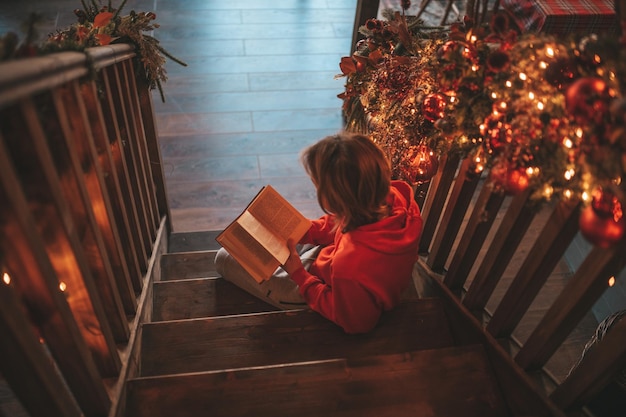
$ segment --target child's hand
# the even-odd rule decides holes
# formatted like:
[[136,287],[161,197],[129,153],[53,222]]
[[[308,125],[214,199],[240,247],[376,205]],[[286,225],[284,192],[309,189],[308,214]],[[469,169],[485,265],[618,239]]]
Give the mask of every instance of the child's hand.
[[282,265],[283,269],[290,275],[299,269],[303,267],[303,265],[299,255],[296,250],[296,244],[293,240],[289,240],[287,243],[290,251],[290,255],[284,265]]

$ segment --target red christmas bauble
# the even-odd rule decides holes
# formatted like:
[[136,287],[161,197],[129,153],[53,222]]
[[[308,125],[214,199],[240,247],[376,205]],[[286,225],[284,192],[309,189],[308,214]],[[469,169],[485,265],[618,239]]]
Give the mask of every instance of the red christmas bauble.
[[446,100],[443,95],[438,93],[433,93],[435,94],[430,94],[425,97],[422,104],[422,112],[425,118],[430,121],[433,122],[443,118],[446,105]]
[[506,179],[506,183],[505,187],[506,191],[510,194],[515,195],[519,194],[528,188],[529,183],[529,179],[525,169],[523,168],[519,168],[517,169],[513,169],[508,171]]
[[572,60],[568,58],[561,58],[549,65],[545,72],[544,77],[548,83],[560,89],[569,85],[579,75],[576,63]]
[[595,245],[600,247],[607,248],[621,241],[626,230],[626,221],[622,213],[621,203],[612,193],[604,192],[598,192],[594,197],[593,202],[582,211],[579,220],[579,226],[581,234],[590,242]]
[[596,77],[584,77],[577,80],[567,88],[565,96],[566,102],[566,109],[579,123],[584,124],[591,122],[601,124],[604,117],[608,109],[611,98],[608,93],[608,88],[604,80]]
[[417,183],[424,183],[430,181],[437,171],[439,165],[438,158],[434,151],[429,147],[425,145],[421,145],[416,150],[412,165],[411,167],[413,180]]

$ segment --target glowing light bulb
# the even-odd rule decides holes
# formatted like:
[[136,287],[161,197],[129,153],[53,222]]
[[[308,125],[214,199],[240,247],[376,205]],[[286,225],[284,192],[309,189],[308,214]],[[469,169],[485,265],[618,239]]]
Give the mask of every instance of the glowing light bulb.
[[527,175],[530,176],[537,175],[539,172],[539,168],[537,167],[528,167],[526,170]]
[[11,282],[11,278],[8,273],[5,272],[3,275],[3,282],[7,285],[9,285]]
[[497,98],[497,94],[494,92],[491,93],[491,98],[495,100]]
[[548,184],[546,184],[543,189],[543,196],[548,199],[551,198],[552,195],[554,191],[552,186]]
[[567,170],[566,171],[564,174],[564,178],[569,181],[570,180],[574,177],[575,173],[575,170],[571,168]]
[[539,102],[537,103],[537,107],[539,110],[543,110],[544,108],[544,104],[543,102]]
[[541,61],[539,64],[539,66],[541,69],[545,69],[549,66],[548,65],[545,61]]
[[613,276],[611,276],[608,281],[608,283],[609,287],[613,287],[615,283],[615,277]]
[[519,77],[522,81],[526,81],[528,78],[526,74],[525,73],[521,73],[520,72]]
[[535,96],[533,92],[529,92],[528,97],[530,98],[528,99],[534,100],[535,98]]
[[570,199],[573,195],[573,194],[572,190],[568,189],[565,189],[563,195],[564,193],[565,198]]
[[67,287],[66,283],[62,282],[59,285],[59,290],[60,288],[61,292],[65,292],[67,288]]
[[571,139],[567,138],[564,138],[563,140],[563,144],[566,148],[571,149],[573,147],[573,143]]
[[553,48],[552,47],[548,47],[546,50],[546,55],[549,57],[553,57],[555,53]]
[[589,202],[591,200],[591,196],[587,191],[583,191],[581,195],[582,200],[586,202]]
[[513,86],[511,85],[513,85],[511,81],[506,81],[505,85],[509,88]]

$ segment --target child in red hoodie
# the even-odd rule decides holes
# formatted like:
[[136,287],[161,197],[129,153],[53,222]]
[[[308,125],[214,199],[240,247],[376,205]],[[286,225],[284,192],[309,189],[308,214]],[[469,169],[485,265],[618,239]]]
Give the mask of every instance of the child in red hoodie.
[[418,243],[422,227],[422,219],[411,188],[406,182],[392,181],[389,162],[382,150],[366,136],[342,132],[337,135],[326,137],[303,152],[302,161],[317,190],[318,202],[326,215],[312,222],[312,226],[299,243],[291,242],[291,256],[271,279],[260,284],[256,283],[223,248],[216,255],[216,270],[226,279],[280,308],[286,309],[306,305],[343,328],[346,333],[364,333],[373,329],[383,311],[389,310],[398,304],[402,293],[411,283],[412,269],[417,259]]

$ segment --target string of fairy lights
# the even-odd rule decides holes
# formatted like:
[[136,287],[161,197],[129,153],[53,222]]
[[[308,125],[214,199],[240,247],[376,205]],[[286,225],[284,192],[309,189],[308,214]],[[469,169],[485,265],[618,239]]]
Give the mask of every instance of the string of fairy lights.
[[555,198],[580,200],[585,207],[580,222],[580,230],[594,244],[608,246],[622,242],[626,225],[620,204],[626,201],[623,180],[626,174],[626,41],[615,36],[557,37],[539,33],[519,34],[505,13],[495,14],[488,24],[474,27],[469,19],[446,28],[424,26],[422,21],[387,9],[383,20],[371,19],[359,30],[366,37],[358,43],[352,56],[342,58],[340,67],[346,79],[345,90],[340,94],[348,130],[366,133],[386,151],[392,162],[394,177],[416,184],[429,181],[437,171],[439,158],[446,153],[459,153],[471,161],[470,171],[478,175],[487,170],[490,184],[502,193],[517,194],[531,187],[531,202],[548,201]]

